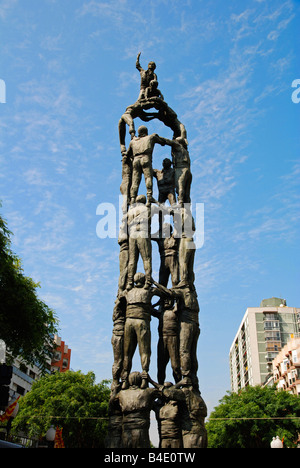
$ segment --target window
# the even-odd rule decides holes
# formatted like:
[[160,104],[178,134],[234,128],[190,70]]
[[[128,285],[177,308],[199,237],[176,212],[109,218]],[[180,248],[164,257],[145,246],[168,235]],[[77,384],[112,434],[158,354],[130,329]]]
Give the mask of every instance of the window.
[[60,361],[61,359],[61,352],[59,351],[55,351],[53,358],[54,361]]
[[27,368],[25,364],[21,363],[20,363],[19,367],[20,371],[24,373],[25,374],[27,374]]
[[293,363],[297,363],[298,362],[297,359],[297,350],[293,350],[292,353],[292,359]]
[[264,315],[265,320],[278,320],[278,318],[277,314],[273,313],[265,313],[265,317]]
[[265,340],[268,341],[281,341],[281,336],[279,331],[266,331],[265,336]]
[[25,389],[22,387],[18,385],[17,386],[16,391],[19,395],[23,396],[25,393]]
[[279,329],[279,321],[266,321],[264,324],[264,329],[267,330]]

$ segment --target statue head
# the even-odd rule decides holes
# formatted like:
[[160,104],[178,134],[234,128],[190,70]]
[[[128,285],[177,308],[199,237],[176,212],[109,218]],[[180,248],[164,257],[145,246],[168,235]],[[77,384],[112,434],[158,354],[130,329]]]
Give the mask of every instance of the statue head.
[[142,137],[148,135],[148,131],[147,127],[142,125],[142,127],[141,125],[138,129],[138,137]]
[[174,302],[175,302],[173,297],[169,297],[165,299],[164,300],[164,309],[167,310],[171,310],[173,308],[174,304]]
[[146,196],[144,195],[139,195],[138,197],[137,195],[136,202],[137,203],[147,204],[146,203]]
[[140,372],[133,372],[129,374],[128,380],[129,386],[133,386],[140,387],[142,382],[142,377]]
[[163,161],[163,168],[165,169],[169,169],[171,167],[172,163],[172,162],[169,158],[165,158]]
[[138,287],[143,287],[145,284],[145,274],[141,273],[136,273],[134,276],[134,282],[137,288]]
[[152,71],[154,71],[156,69],[156,65],[155,62],[151,61],[150,61],[148,65],[148,69]]

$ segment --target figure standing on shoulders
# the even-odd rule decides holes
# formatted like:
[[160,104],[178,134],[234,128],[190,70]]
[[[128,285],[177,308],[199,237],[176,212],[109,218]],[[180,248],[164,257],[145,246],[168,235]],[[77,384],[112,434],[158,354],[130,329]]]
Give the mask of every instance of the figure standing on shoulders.
[[130,142],[128,149],[125,156],[125,160],[132,159],[132,165],[133,169],[132,176],[132,183],[130,192],[131,204],[135,203],[142,176],[144,174],[147,193],[147,206],[150,206],[152,200],[153,188],[153,177],[152,156],[155,144],[160,144],[161,146],[165,146],[165,139],[156,134],[148,135],[148,130],[146,126],[140,126],[138,129],[138,137],[134,137]]
[[156,65],[154,61],[149,62],[147,71],[145,70],[141,67],[139,59],[140,59],[141,52],[137,55],[136,66],[137,70],[140,72],[141,80],[140,89],[140,93],[138,99],[138,100],[146,98],[145,97],[145,90],[150,86],[150,82],[154,80],[157,81],[157,76],[154,72],[155,68],[156,70]]

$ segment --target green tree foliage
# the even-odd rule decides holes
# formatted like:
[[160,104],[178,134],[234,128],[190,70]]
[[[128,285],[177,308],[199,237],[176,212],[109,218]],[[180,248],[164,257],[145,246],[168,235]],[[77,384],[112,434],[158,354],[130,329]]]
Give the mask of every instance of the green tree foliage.
[[249,386],[236,393],[229,393],[223,397],[219,404],[210,415],[209,421],[207,425],[209,446],[211,448],[270,448],[270,443],[273,437],[278,435],[281,439],[284,438],[284,443],[285,447],[295,448],[300,430],[300,419],[296,419],[296,417],[300,418],[300,397],[284,391],[277,391],[275,387],[269,387],[263,388],[259,386],[253,387]]
[[57,320],[53,311],[42,301],[37,297],[37,289],[39,285],[35,283],[31,278],[24,276],[20,260],[11,250],[11,237],[12,233],[8,230],[6,223],[0,215],[0,337],[5,343],[13,358],[21,355],[27,363],[32,364],[38,362],[43,370],[46,366],[47,362],[47,357],[51,354],[53,346],[53,336],[56,331]]
[[13,433],[17,435],[19,431],[24,431],[32,438],[38,438],[44,436],[51,425],[61,427],[63,438],[66,448],[104,448],[104,440],[107,432],[108,416],[108,408],[110,393],[107,381],[103,381],[99,384],[95,384],[95,376],[92,371],[85,375],[80,372],[68,371],[64,373],[57,373],[44,377],[34,384],[31,390],[20,401],[19,411],[13,423]]

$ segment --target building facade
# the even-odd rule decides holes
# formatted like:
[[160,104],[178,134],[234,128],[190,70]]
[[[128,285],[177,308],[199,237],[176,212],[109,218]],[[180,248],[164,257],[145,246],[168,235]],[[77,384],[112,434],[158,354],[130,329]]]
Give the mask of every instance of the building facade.
[[70,369],[71,354],[71,350],[59,336],[55,335],[54,338],[54,349],[53,356],[51,364],[51,372],[65,372]]
[[231,346],[229,355],[230,365],[231,391],[237,392],[242,388],[248,385],[254,386],[264,384],[268,379],[272,373],[272,362],[281,350],[288,342],[292,335],[297,335],[300,331],[300,308],[287,307],[285,300],[276,298],[262,300],[260,307],[252,307],[247,309],[236,335]]
[[[13,360],[13,373],[10,385],[10,397],[12,401],[19,396],[23,396],[30,391],[34,382],[39,380],[41,376],[39,365],[29,365],[24,362],[21,357]],[[71,350],[59,336],[55,335],[54,340],[53,356],[52,361],[49,357],[48,370],[49,374],[56,371],[63,372],[70,369]],[[5,343],[0,339],[0,364],[8,362],[10,358],[9,354],[6,349]]]
[[281,350],[273,361],[273,382],[279,390],[284,390],[292,394],[300,395],[300,337],[293,336],[287,344]]

